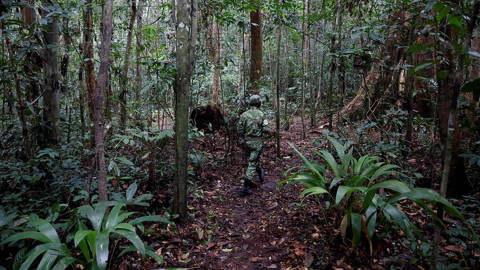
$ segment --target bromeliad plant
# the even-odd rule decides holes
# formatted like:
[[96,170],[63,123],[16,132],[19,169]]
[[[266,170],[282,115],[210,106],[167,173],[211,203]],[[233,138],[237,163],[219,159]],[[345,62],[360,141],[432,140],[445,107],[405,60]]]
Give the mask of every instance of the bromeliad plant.
[[[148,255],[161,264],[163,260],[161,256],[157,255],[150,247],[145,245],[136,232],[137,228],[143,231],[143,222],[153,222],[170,223],[166,218],[155,216],[141,216],[134,219],[128,219],[136,212],[128,212],[124,210],[126,203],[133,202],[133,204],[139,205],[133,198],[137,184],[133,184],[127,189],[125,202],[113,201],[100,202],[93,205],[85,205],[78,208],[73,214],[80,218],[77,229],[73,236],[73,246],[61,241],[59,236],[53,224],[33,214],[29,218],[28,227],[24,231],[12,235],[0,244],[13,243],[28,239],[40,242],[24,256],[21,256],[22,263],[19,269],[29,269],[35,261],[39,263],[37,269],[65,269],[74,263],[83,265],[84,269],[107,269],[112,246],[109,240],[121,238],[128,240],[132,245],[124,249],[119,256],[131,251],[137,251],[143,256]],[[74,248],[79,248],[84,258],[74,257]]]
[[[366,155],[356,159],[353,154],[353,143],[349,141],[343,144],[334,138],[326,136],[335,149],[336,157],[326,150],[315,152],[323,161],[323,165],[312,163],[291,144],[290,145],[305,163],[306,167],[282,182],[296,181],[307,187],[298,197],[304,197],[323,194],[327,194],[327,201],[338,209],[341,214],[340,230],[344,240],[350,227],[353,235],[352,247],[356,247],[359,243],[363,232],[370,246],[370,253],[372,253],[372,239],[379,221],[386,220],[397,225],[406,233],[411,236],[416,229],[407,216],[398,206],[398,202],[405,199],[411,200],[421,207],[437,221],[442,223],[429,205],[434,202],[442,205],[447,213],[464,221],[464,219],[460,212],[450,203],[433,190],[421,188],[412,188],[398,179],[390,179],[386,177],[394,177],[399,174],[396,170],[398,166],[382,162],[379,157]],[[389,195],[382,190],[390,190]]]

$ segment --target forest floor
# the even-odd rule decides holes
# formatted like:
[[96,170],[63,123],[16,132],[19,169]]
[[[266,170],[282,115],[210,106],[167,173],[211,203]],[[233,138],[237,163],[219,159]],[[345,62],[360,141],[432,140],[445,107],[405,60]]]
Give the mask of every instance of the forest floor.
[[[303,201],[297,197],[303,188],[297,185],[289,184],[278,186],[279,182],[287,178],[284,173],[289,169],[302,166],[303,163],[286,142],[292,142],[300,151],[307,154],[328,144],[325,139],[314,145],[313,141],[322,137],[321,130],[307,130],[306,140],[302,140],[300,121],[296,120],[290,131],[282,131],[281,160],[276,157],[273,137],[267,142],[261,157],[262,164],[266,171],[265,183],[259,183],[257,175],[253,181],[259,185],[252,189],[253,194],[245,197],[238,195],[241,188],[240,180],[248,163],[241,150],[232,153],[230,162],[218,162],[219,157],[224,157],[224,139],[212,135],[203,144],[194,146],[212,154],[214,158],[210,160],[201,168],[195,168],[201,179],[189,199],[190,218],[182,224],[178,224],[169,230],[158,228],[159,233],[151,235],[147,241],[165,260],[164,268],[219,269],[425,269],[428,265],[428,260],[412,251],[401,232],[395,232],[375,240],[373,246],[373,255],[369,254],[367,242],[361,243],[360,247],[353,250],[349,240],[343,241],[338,228],[339,222],[333,213],[324,210],[321,205],[311,199]],[[157,268],[153,261],[128,258],[119,265],[119,269],[148,269]],[[455,261],[460,260],[462,250],[454,249],[447,256]],[[417,215],[415,223],[427,223],[417,209],[411,209],[412,216]],[[425,226],[421,231],[426,234],[431,234],[431,227]]]

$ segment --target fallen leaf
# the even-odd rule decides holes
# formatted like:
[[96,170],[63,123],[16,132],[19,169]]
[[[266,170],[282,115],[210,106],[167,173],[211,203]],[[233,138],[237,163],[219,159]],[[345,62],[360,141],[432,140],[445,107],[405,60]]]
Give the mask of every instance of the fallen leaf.
[[463,253],[464,249],[462,246],[449,245],[445,247],[444,248],[444,249],[449,251]]

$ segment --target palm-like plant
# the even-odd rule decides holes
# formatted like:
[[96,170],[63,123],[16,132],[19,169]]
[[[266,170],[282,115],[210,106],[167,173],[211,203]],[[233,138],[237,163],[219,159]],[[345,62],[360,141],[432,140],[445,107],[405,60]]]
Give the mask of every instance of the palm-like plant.
[[[329,200],[339,209],[342,216],[340,227],[343,238],[346,237],[347,229],[351,227],[353,234],[353,247],[357,246],[363,232],[369,243],[371,253],[372,249],[371,240],[375,232],[378,218],[381,217],[397,225],[405,232],[411,235],[416,229],[407,216],[397,205],[398,200],[408,199],[415,202],[439,222],[441,222],[428,203],[441,203],[449,214],[462,220],[465,220],[458,210],[440,195],[433,190],[420,188],[412,188],[397,179],[383,180],[388,176],[393,176],[399,172],[395,171],[399,166],[382,162],[379,157],[366,155],[356,159],[353,155],[353,144],[348,140],[344,145],[334,138],[327,136],[327,138],[333,146],[336,152],[337,158],[325,149],[315,153],[324,161],[324,165],[315,164],[311,162],[291,144],[290,145],[305,163],[307,167],[282,182],[296,181],[302,184],[307,188],[299,195],[305,197],[322,194],[329,194]],[[386,189],[391,191],[390,195],[378,193],[380,189]]]
[[61,242],[59,237],[55,229],[48,221],[39,218],[35,215],[31,215],[28,225],[35,230],[27,230],[15,234],[9,237],[3,242],[1,244],[18,241],[26,239],[32,239],[41,243],[37,245],[27,253],[24,260],[19,269],[24,270],[29,269],[36,259],[43,254],[41,259],[37,266],[37,269],[48,269],[63,270],[76,261],[66,244]]
[[148,255],[161,264],[163,260],[161,256],[157,255],[150,247],[145,245],[136,232],[137,228],[143,231],[143,222],[152,222],[171,223],[168,219],[156,216],[144,215],[134,219],[129,219],[136,212],[128,212],[124,210],[126,204],[148,206],[147,201],[150,197],[144,195],[134,198],[137,188],[137,184],[131,184],[127,190],[125,197],[120,201],[109,201],[96,203],[92,206],[86,205],[80,207],[73,214],[89,222],[85,223],[81,219],[78,223],[78,229],[73,238],[75,247],[80,249],[83,258],[74,258],[73,253],[66,243],[62,243],[53,225],[46,220],[38,218],[36,214],[30,215],[29,227],[25,230],[12,235],[0,244],[12,243],[27,239],[31,239],[41,242],[22,257],[24,260],[19,270],[28,270],[39,256],[43,255],[38,264],[36,269],[48,269],[63,270],[75,262],[81,264],[87,269],[107,269],[110,250],[110,239],[114,236],[127,239],[132,245],[124,249],[119,256],[131,251],[139,251],[142,256]]

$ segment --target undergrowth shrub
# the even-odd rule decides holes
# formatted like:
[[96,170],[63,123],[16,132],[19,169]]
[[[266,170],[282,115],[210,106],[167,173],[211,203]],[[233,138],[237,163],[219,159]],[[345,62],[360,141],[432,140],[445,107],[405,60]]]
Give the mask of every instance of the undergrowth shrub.
[[[160,265],[164,260],[150,247],[144,243],[136,231],[144,232],[143,223],[150,222],[171,223],[167,218],[143,214],[138,212],[128,211],[128,206],[150,206],[147,202],[152,196],[145,194],[134,198],[138,186],[134,183],[128,187],[124,197],[115,196],[115,201],[98,202],[91,205],[83,205],[73,210],[70,214],[70,219],[65,223],[56,222],[58,214],[53,213],[45,219],[40,218],[35,213],[27,216],[25,225],[8,227],[4,225],[13,224],[16,216],[0,210],[0,226],[2,238],[0,245],[8,244],[19,249],[13,263],[13,269],[29,269],[35,265],[37,269],[65,269],[73,264],[82,266],[82,269],[106,269],[111,261],[112,256],[121,239],[126,239],[132,244],[124,249],[116,256],[121,256],[127,252],[138,251],[143,257],[147,255],[155,259]],[[4,239],[4,232],[12,234]]]
[[353,143],[348,141],[343,144],[334,138],[327,135],[327,138],[335,150],[335,156],[328,151],[324,150],[313,152],[314,155],[319,157],[323,162],[319,164],[310,161],[291,144],[290,145],[304,162],[306,166],[281,183],[287,183],[292,181],[300,183],[307,188],[298,197],[316,196],[320,200],[326,201],[326,205],[332,205],[341,219],[340,226],[341,235],[345,239],[347,235],[347,230],[352,229],[352,247],[356,247],[360,242],[362,234],[369,243],[370,253],[372,253],[372,240],[376,231],[382,228],[377,224],[391,223],[395,224],[410,237],[414,237],[418,230],[399,206],[399,201],[408,200],[414,202],[436,221],[443,226],[441,219],[434,212],[432,205],[438,204],[442,205],[448,214],[461,220],[465,220],[461,213],[449,202],[436,192],[430,189],[411,187],[395,177],[399,174],[397,165],[385,163],[378,156],[364,155],[358,158],[354,157]]

